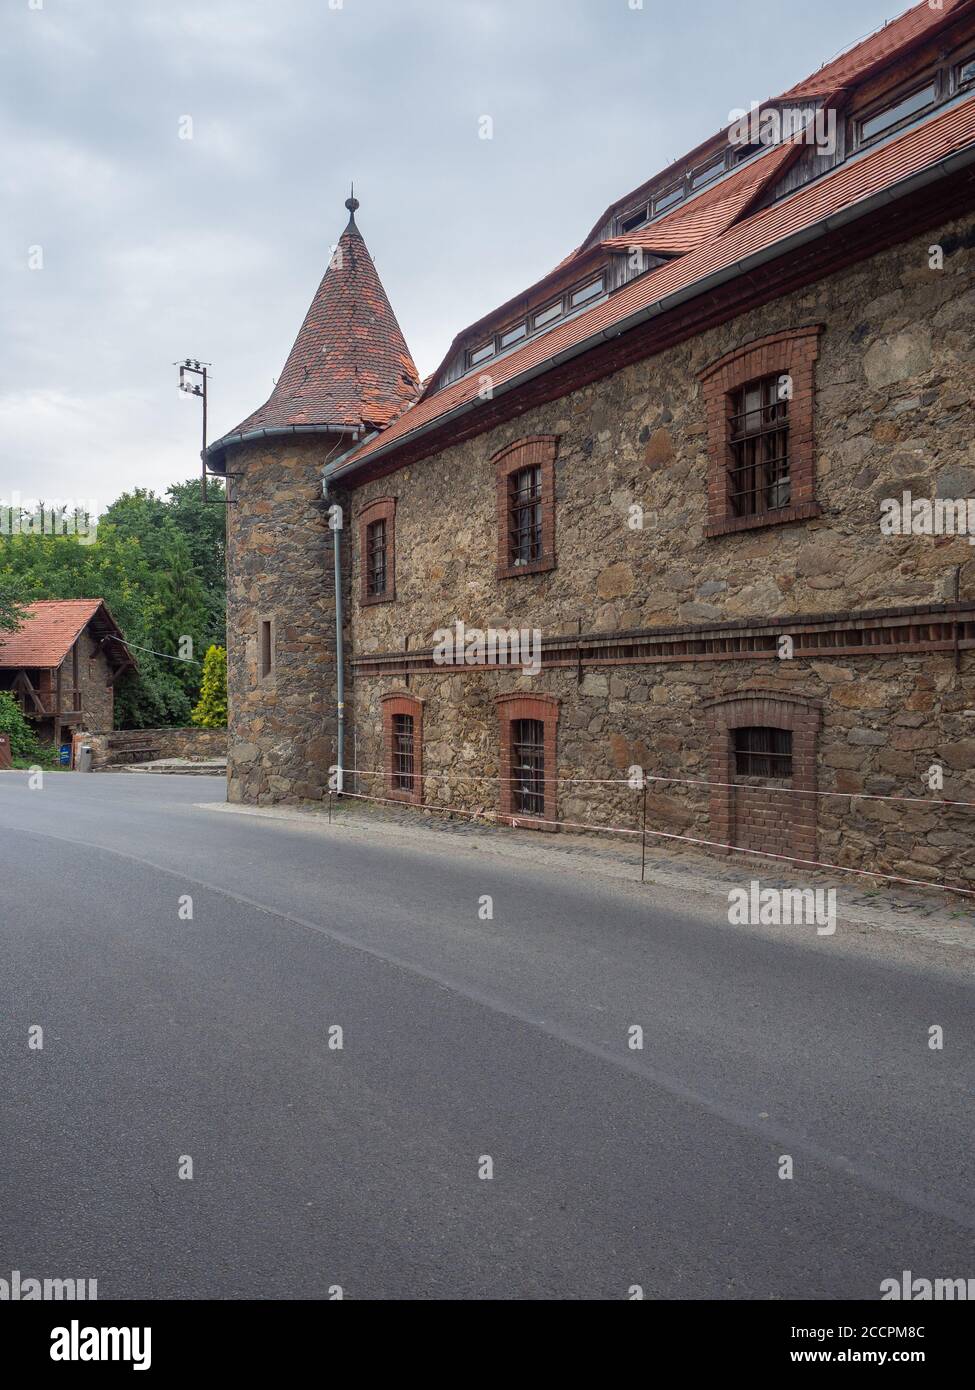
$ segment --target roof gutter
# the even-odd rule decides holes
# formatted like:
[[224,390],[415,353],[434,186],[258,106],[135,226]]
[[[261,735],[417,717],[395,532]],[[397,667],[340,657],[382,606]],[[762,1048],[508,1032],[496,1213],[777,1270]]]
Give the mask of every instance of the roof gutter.
[[[517,390],[555,367],[565,364],[588,351],[766,264],[781,257],[968,166],[975,162],[975,145],[971,145],[886,189],[833,213],[767,248],[739,260],[645,307],[623,320],[586,338],[494,388],[492,400]],[[462,404],[375,450],[362,460],[343,461],[362,447],[362,441],[325,468],[325,476],[331,481],[350,475],[360,467],[390,455],[398,448],[471,413],[483,404],[479,397]]]
[[[358,441],[355,447],[359,447],[366,441],[361,436],[363,427],[332,423],[268,427],[240,433],[228,434],[215,441],[207,447],[206,456],[209,465],[212,455],[224,452],[228,447],[267,438],[287,437],[304,434],[350,434]],[[373,437],[375,430],[368,437]]]

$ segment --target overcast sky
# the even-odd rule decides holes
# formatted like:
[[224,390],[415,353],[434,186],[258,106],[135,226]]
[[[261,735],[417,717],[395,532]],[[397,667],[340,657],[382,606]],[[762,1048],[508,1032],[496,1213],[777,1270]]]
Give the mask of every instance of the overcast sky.
[[[457,331],[543,274],[578,244],[607,205],[726,124],[730,110],[778,93],[908,6],[893,0],[819,0],[818,5],[756,5],[742,0],[582,0],[3,0],[0,9],[0,316],[0,496],[95,499],[101,508],[132,486],[163,488],[198,471],[199,403],[177,395],[173,360],[189,355],[212,362],[211,440],[266,400],[345,222],[350,179],[362,204],[357,219],[422,375],[434,369]],[[481,116],[494,119],[494,139],[479,139]]]

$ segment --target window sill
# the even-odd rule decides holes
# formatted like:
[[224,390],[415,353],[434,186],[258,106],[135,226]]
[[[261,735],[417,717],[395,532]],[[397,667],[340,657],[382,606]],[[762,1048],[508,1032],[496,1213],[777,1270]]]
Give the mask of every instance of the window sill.
[[816,518],[822,514],[822,506],[817,502],[806,502],[752,516],[733,518],[707,524],[704,530],[705,537],[710,538]]
[[391,603],[395,602],[395,592],[378,595],[362,595],[360,599],[360,606],[364,607],[387,603]]
[[497,579],[515,578],[548,572],[556,569],[556,561],[554,555],[523,565],[516,565],[498,566],[496,574]]

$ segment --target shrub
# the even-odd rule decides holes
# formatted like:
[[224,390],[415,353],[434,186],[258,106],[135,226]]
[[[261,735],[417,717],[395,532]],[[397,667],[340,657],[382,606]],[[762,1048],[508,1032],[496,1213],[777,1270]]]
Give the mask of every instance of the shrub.
[[34,732],[25,718],[14,696],[8,692],[0,692],[0,733],[9,734],[13,760],[24,760],[36,758],[39,752],[37,741]]
[[204,659],[203,678],[199,702],[192,711],[191,720],[194,725],[204,728],[225,728],[227,724],[227,653],[225,647],[211,646],[207,651]]

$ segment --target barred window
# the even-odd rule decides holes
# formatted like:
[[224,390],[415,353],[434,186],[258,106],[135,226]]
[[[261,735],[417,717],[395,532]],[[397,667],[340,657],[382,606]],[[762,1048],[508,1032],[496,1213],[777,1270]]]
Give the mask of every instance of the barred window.
[[750,727],[740,727],[734,730],[735,771],[738,776],[769,778],[790,778],[792,774],[792,731],[784,729],[754,726]]
[[415,770],[414,743],[414,717],[408,714],[395,714],[392,719],[392,785],[394,790],[412,794],[414,790]]
[[509,564],[516,566],[526,565],[540,559],[542,555],[542,470],[540,465],[532,465],[511,474],[509,480]]
[[373,597],[385,594],[387,586],[387,541],[386,520],[380,519],[369,524],[366,533],[367,540],[366,549],[367,595]]
[[512,749],[511,771],[512,775],[512,809],[516,812],[544,818],[545,810],[544,787],[544,725],[542,721],[533,719],[514,720],[511,727]]
[[733,514],[739,517],[757,515],[789,506],[791,498],[789,447],[789,400],[780,383],[788,378],[773,375],[751,383],[731,396],[730,440],[732,456],[730,498]]

